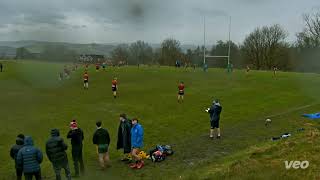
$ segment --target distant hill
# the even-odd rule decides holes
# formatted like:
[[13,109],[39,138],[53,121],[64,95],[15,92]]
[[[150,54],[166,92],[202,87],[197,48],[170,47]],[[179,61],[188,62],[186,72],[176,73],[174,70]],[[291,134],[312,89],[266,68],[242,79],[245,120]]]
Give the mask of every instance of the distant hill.
[[[99,44],[95,43],[83,44],[70,43],[62,42],[53,42],[39,41],[28,40],[24,41],[0,41],[0,55],[4,53],[5,54],[15,54],[16,48],[22,47],[26,47],[31,53],[39,53],[43,51],[44,47],[48,45],[51,46],[58,45],[62,45],[66,47],[71,50],[73,50],[79,54],[96,54],[101,55],[110,56],[112,51],[116,46],[120,44],[121,43],[113,43]],[[194,49],[198,46],[193,45],[189,45],[183,44],[181,46],[182,51],[185,52],[189,49]],[[161,45],[159,44],[150,44],[153,49],[157,49],[161,47]]]
[[15,57],[16,53],[16,48],[5,46],[0,46],[0,57]]
[[114,49],[116,45],[108,44],[97,44],[93,43],[89,44],[76,44],[72,43],[56,42],[33,41],[0,41],[0,47],[3,47],[1,52],[10,53],[8,52],[16,51],[16,48],[22,47],[26,47],[29,51],[33,53],[37,53],[41,52],[44,48],[45,46],[49,46],[62,45],[70,49],[71,50],[73,50],[79,54],[93,54],[110,55],[110,52]]

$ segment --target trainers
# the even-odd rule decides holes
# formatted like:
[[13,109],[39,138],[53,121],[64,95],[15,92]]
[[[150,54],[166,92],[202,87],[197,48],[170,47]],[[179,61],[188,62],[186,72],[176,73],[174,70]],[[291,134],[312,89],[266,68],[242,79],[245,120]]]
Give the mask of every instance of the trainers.
[[139,169],[141,169],[144,165],[144,161],[140,161],[139,164],[138,162],[136,168]]
[[131,169],[132,168],[137,168],[138,163],[137,165],[137,163],[133,163],[129,165]]

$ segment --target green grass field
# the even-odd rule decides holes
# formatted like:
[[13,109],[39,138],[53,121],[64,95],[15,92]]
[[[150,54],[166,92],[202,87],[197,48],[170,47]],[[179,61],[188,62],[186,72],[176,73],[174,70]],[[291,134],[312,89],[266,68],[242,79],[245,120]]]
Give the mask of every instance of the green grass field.
[[[11,62],[5,64],[5,72],[0,73],[0,121],[1,125],[0,134],[0,178],[6,180],[15,178],[14,162],[9,158],[9,150],[15,142],[15,137],[19,132],[34,137],[35,145],[45,152],[45,143],[49,136],[50,129],[59,128],[64,139],[69,129],[69,122],[75,117],[85,134],[84,151],[86,174],[82,179],[223,179],[269,179],[273,178],[292,179],[312,179],[319,178],[319,171],[316,167],[320,162],[315,155],[320,150],[318,132],[319,123],[301,118],[300,114],[318,112],[320,107],[319,101],[320,78],[319,74],[279,73],[275,78],[271,72],[253,71],[247,76],[242,70],[237,70],[232,74],[227,74],[223,69],[210,69],[207,74],[198,69],[195,73],[191,70],[178,70],[167,67],[144,67],[139,69],[135,67],[110,68],[105,72],[96,72],[92,66],[89,72],[90,78],[89,91],[84,91],[82,85],[82,77],[83,69],[74,72],[69,80],[58,81],[58,72],[63,69],[63,64],[59,64],[35,62]],[[131,170],[127,164],[119,161],[123,152],[116,150],[116,137],[120,113],[126,113],[130,118],[138,117],[145,130],[145,146],[143,150],[147,151],[158,144],[170,144],[176,153],[163,162],[154,164],[148,160],[143,170]],[[112,167],[103,172],[99,170],[95,149],[92,143],[92,136],[95,130],[95,124],[96,120],[101,120],[104,127],[108,129],[111,136],[110,154],[112,163]],[[209,140],[208,136],[209,128],[209,116],[203,110],[210,106],[214,98],[220,99],[223,109],[221,120],[222,140]],[[310,168],[303,170],[285,170],[284,160],[310,160]],[[182,80],[186,85],[186,95],[184,104],[178,104],[176,100],[177,83]],[[46,156],[42,165],[42,175],[48,179],[53,179],[54,175],[51,165]],[[111,89],[111,81],[114,76],[118,77],[119,85],[119,99],[113,100]],[[277,136],[286,132],[292,132],[294,136],[285,141],[273,142],[269,140],[272,136]],[[271,115],[272,125],[268,128],[264,127],[264,120]],[[70,149],[68,149],[69,163],[73,171]],[[306,128],[305,132],[295,133],[297,128]],[[311,132],[315,132],[310,141],[305,141]]]

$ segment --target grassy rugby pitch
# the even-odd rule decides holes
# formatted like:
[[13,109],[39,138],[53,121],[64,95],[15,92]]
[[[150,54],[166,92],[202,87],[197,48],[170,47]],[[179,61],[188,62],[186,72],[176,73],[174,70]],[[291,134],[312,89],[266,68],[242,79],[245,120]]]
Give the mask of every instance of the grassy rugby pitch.
[[[69,146],[68,153],[70,167],[73,171],[70,142],[66,138],[71,119],[75,118],[85,134],[84,153],[86,175],[80,179],[191,179],[235,179],[239,178],[250,179],[268,179],[273,178],[298,179],[302,177],[309,179],[318,178],[320,161],[316,158],[320,147],[318,128],[320,123],[302,118],[300,114],[318,112],[320,107],[319,100],[320,78],[319,74],[307,74],[279,72],[275,78],[271,72],[251,71],[247,76],[243,70],[235,70],[231,75],[222,69],[211,69],[206,73],[199,69],[195,71],[168,67],[131,67],[109,68],[105,71],[96,72],[93,66],[89,69],[90,82],[88,92],[82,88],[82,67],[72,74],[69,80],[58,81],[58,74],[63,68],[63,64],[26,61],[5,63],[4,73],[0,73],[0,124],[0,158],[1,162],[0,175],[1,179],[15,179],[14,161],[10,159],[9,151],[19,133],[32,136],[36,147],[40,148],[44,154],[44,161],[41,165],[43,178],[54,179],[53,170],[45,154],[45,142],[49,137],[51,128],[58,128]],[[117,131],[120,113],[126,113],[130,118],[138,117],[145,131],[143,150],[147,152],[157,144],[171,144],[175,154],[159,164],[148,161],[142,170],[131,170],[126,163],[119,161],[123,152],[116,150]],[[108,129],[111,137],[110,154],[112,167],[103,172],[99,170],[95,149],[92,143],[96,120],[101,120],[104,127]],[[210,106],[214,98],[220,99],[223,109],[221,117],[222,140],[212,140],[208,139],[209,127],[209,115],[203,110]],[[286,170],[284,160],[310,160],[310,168],[303,170]],[[176,101],[177,87],[180,80],[185,81],[186,89],[185,102],[181,104]],[[119,98],[113,99],[111,88],[111,79],[116,76],[119,82]],[[281,135],[286,132],[290,132],[294,135],[286,140],[271,142],[270,137]],[[264,120],[271,116],[272,125],[266,129]],[[297,133],[297,128],[306,128],[304,132]]]

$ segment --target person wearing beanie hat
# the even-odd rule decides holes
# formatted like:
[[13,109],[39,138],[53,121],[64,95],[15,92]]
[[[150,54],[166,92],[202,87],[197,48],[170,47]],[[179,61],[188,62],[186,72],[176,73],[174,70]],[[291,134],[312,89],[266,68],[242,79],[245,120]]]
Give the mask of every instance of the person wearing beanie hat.
[[127,119],[126,114],[120,114],[120,119],[119,117],[120,123],[118,129],[118,135],[117,146],[117,150],[122,149],[125,156],[122,160],[123,161],[129,160],[128,158],[129,154],[131,151],[131,129],[132,125],[130,121],[130,120]]
[[[84,174],[84,170],[83,153],[82,154],[83,146],[84,134],[82,130],[82,129],[79,128],[77,123],[76,120],[72,120],[72,122],[70,122],[70,130],[67,135],[67,139],[71,139],[72,151],[72,157],[74,165],[75,172],[75,176],[77,177],[81,174],[79,173]],[[79,166],[80,164],[80,168]]]
[[19,167],[17,161],[17,157],[19,150],[23,147],[24,143],[24,138],[26,137],[22,134],[19,134],[16,139],[16,144],[11,148],[10,153],[11,158],[15,161],[15,165],[17,180],[21,180],[22,178],[23,171],[22,167]]
[[217,99],[213,101],[211,108],[210,107],[207,111],[210,115],[210,126],[211,124],[210,133],[210,138],[214,139],[214,131],[216,128],[217,132],[217,139],[220,139],[221,137],[219,123],[220,119],[220,115],[222,111],[222,106],[220,104],[218,99]]

